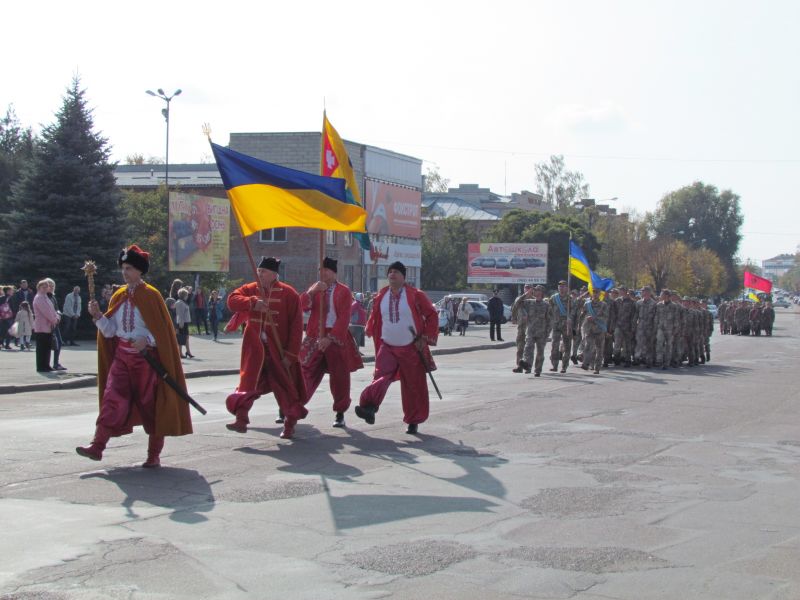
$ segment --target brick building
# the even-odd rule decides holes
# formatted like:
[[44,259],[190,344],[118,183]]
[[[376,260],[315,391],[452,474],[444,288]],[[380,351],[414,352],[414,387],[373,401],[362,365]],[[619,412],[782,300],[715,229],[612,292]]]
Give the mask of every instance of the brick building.
[[[368,228],[375,250],[371,255],[363,251],[350,233],[324,232],[324,254],[339,261],[339,279],[354,290],[375,290],[385,283],[385,267],[396,258],[402,260],[408,267],[407,278],[410,283],[417,284],[421,266],[420,229],[421,207],[421,160],[371,146],[344,141],[363,197],[368,207]],[[302,228],[277,228],[259,232],[247,239],[255,260],[263,254],[282,258],[281,278],[301,290],[318,278],[320,231]],[[319,173],[321,136],[319,132],[293,133],[231,133],[229,145],[231,149],[272,163],[315,174]],[[216,197],[227,196],[214,163],[197,165],[169,165],[170,189]],[[115,173],[118,186],[126,188],[153,189],[164,182],[164,165],[119,165]],[[232,218],[230,248],[230,276],[234,279],[250,280],[254,276],[237,227]]]

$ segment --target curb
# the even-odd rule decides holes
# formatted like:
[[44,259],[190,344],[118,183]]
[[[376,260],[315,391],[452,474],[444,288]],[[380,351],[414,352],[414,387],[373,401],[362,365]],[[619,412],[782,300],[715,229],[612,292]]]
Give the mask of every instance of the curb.
[[[33,392],[65,390],[93,387],[97,385],[97,375],[85,375],[62,381],[55,381],[43,383],[14,385],[0,385],[0,395]],[[431,355],[436,356],[458,354],[468,352],[495,349],[504,349],[516,346],[514,342],[509,341],[495,344],[483,344],[458,348],[442,349],[431,349]],[[235,375],[239,374],[240,369],[205,369],[183,373],[186,379],[191,379],[203,377]],[[374,363],[374,356],[362,357],[364,364]]]

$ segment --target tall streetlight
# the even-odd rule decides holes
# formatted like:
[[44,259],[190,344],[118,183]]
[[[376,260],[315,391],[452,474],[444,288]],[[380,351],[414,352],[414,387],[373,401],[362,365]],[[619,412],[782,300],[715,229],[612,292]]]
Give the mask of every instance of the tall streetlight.
[[165,169],[165,184],[167,199],[169,198],[169,182],[168,178],[169,172],[169,129],[170,101],[175,97],[181,94],[182,90],[178,88],[172,95],[167,96],[162,88],[158,88],[157,92],[153,92],[152,90],[146,90],[146,94],[163,99],[166,103],[166,108],[161,110],[166,122],[166,146]]

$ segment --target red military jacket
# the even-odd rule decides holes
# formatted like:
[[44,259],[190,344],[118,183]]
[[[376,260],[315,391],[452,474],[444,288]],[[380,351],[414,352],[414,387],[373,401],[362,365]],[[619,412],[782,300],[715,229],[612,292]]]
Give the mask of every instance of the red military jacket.
[[[263,394],[271,390],[259,389],[259,378],[264,365],[270,362],[276,376],[285,377],[287,372],[280,364],[282,356],[286,356],[291,360],[290,372],[292,376],[289,389],[294,388],[303,403],[307,400],[304,386],[298,363],[298,357],[302,339],[303,315],[300,305],[299,296],[293,287],[280,281],[275,281],[262,296],[258,282],[246,284],[230,293],[227,299],[227,305],[230,310],[241,315],[247,315],[247,324],[243,337],[240,372],[239,392],[260,390]],[[252,309],[259,299],[264,299],[269,309],[269,314]],[[280,349],[276,343],[276,337],[280,344]]]
[[[363,362],[349,330],[352,295],[350,289],[345,285],[337,281],[333,291],[333,304],[336,317],[333,326],[327,334],[335,343],[343,348],[347,368],[350,373],[363,367]],[[303,310],[310,310],[311,312],[306,330],[306,335],[301,353],[301,363],[305,364],[316,349],[316,341],[319,336],[320,310],[320,293],[310,294],[306,291],[300,295],[300,302]],[[328,293],[323,291],[322,295],[325,305],[324,315],[328,314]],[[337,365],[327,365],[327,372]]]
[[[417,334],[423,335],[427,340],[429,345],[436,346],[439,330],[438,325],[438,314],[432,303],[425,293],[408,284],[404,284],[407,299],[414,322]],[[381,302],[390,288],[386,286],[378,292],[373,301],[373,307],[368,320],[365,331],[366,335],[372,337],[374,342],[376,355],[382,343],[382,325]],[[423,353],[428,371],[434,371],[436,367],[432,356],[426,345]]]

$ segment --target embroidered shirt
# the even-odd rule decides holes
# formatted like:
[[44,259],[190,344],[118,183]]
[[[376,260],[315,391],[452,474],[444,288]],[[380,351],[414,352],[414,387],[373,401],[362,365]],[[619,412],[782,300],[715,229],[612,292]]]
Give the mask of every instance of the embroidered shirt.
[[382,321],[382,330],[381,337],[384,342],[392,346],[405,346],[411,344],[415,338],[412,332],[414,325],[414,321],[408,301],[405,288],[401,288],[400,294],[394,294],[391,289],[385,293],[380,306]]

